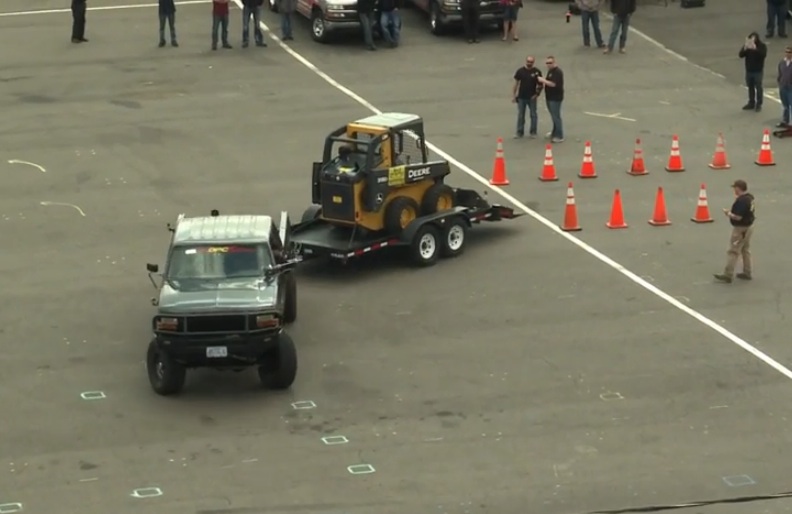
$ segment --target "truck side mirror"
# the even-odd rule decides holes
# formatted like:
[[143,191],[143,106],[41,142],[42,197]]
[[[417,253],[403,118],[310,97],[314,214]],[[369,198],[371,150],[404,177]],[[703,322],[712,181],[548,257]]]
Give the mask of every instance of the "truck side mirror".
[[148,272],[151,273],[157,273],[159,272],[159,268],[157,264],[154,264],[148,263],[146,266]]

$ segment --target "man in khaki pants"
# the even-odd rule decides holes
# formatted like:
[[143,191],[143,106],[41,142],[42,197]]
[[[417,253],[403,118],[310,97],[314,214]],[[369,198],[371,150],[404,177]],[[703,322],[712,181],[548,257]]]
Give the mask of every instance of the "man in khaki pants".
[[723,273],[713,275],[719,282],[732,283],[738,257],[742,256],[743,264],[743,271],[735,276],[744,280],[751,280],[752,276],[750,245],[755,217],[754,196],[747,192],[747,183],[743,180],[737,180],[732,184],[736,197],[731,209],[724,209],[724,214],[729,218],[732,228],[729,248],[727,252],[727,263]]

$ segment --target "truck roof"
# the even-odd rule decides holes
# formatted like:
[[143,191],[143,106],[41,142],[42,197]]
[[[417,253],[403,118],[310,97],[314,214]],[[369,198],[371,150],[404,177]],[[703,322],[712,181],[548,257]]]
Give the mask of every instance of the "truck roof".
[[397,128],[404,125],[412,124],[421,120],[420,116],[413,114],[393,112],[383,113],[370,116],[358,120],[353,123],[389,128]]
[[173,244],[206,244],[229,243],[268,243],[273,224],[272,217],[264,215],[224,215],[220,216],[213,216],[186,218],[180,220],[174,233]]

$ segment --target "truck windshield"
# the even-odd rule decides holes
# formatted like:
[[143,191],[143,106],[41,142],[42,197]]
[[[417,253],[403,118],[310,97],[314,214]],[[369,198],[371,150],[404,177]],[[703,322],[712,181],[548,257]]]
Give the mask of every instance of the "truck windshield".
[[269,267],[272,263],[269,249],[264,245],[257,245],[243,244],[241,245],[181,245],[173,248],[168,268],[167,277],[172,280],[246,278],[252,278],[261,276],[264,268]]

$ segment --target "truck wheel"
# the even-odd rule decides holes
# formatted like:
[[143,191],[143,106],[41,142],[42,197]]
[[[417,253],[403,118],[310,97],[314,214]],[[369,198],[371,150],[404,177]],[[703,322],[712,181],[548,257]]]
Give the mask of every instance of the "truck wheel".
[[386,230],[390,233],[395,235],[400,233],[414,220],[418,217],[419,209],[416,201],[408,197],[401,196],[393,199],[386,207],[384,217],[384,225]]
[[427,189],[421,203],[421,211],[422,215],[429,215],[441,211],[452,209],[456,204],[456,196],[454,190],[449,186],[443,183],[439,183],[433,185]]
[[297,371],[297,355],[296,348],[291,338],[285,332],[281,332],[278,338],[277,346],[271,353],[269,357],[270,361],[265,363],[258,368],[258,372],[261,383],[269,389],[280,390],[288,389],[293,383],[296,377]]
[[436,263],[440,252],[440,232],[436,227],[430,224],[426,224],[419,228],[414,237],[411,246],[412,259],[417,264],[421,266],[430,266]]
[[310,20],[311,26],[311,34],[314,41],[321,43],[327,42],[327,31],[324,16],[321,10],[317,8],[312,11]]
[[284,316],[284,322],[288,324],[295,322],[297,317],[297,293],[296,278],[293,272],[285,274],[284,281],[284,286],[286,291],[285,295]]
[[464,252],[466,240],[467,226],[465,221],[457,217],[451,219],[445,228],[442,239],[441,256],[448,258],[456,257]]
[[442,13],[439,5],[437,1],[433,1],[430,6],[430,11],[429,15],[430,21],[430,30],[432,34],[436,36],[442,36],[445,32],[445,27],[442,21]]
[[176,362],[157,344],[156,340],[152,340],[149,345],[146,358],[147,371],[151,386],[156,393],[163,396],[174,395],[182,390],[186,377],[186,369],[181,365]]

